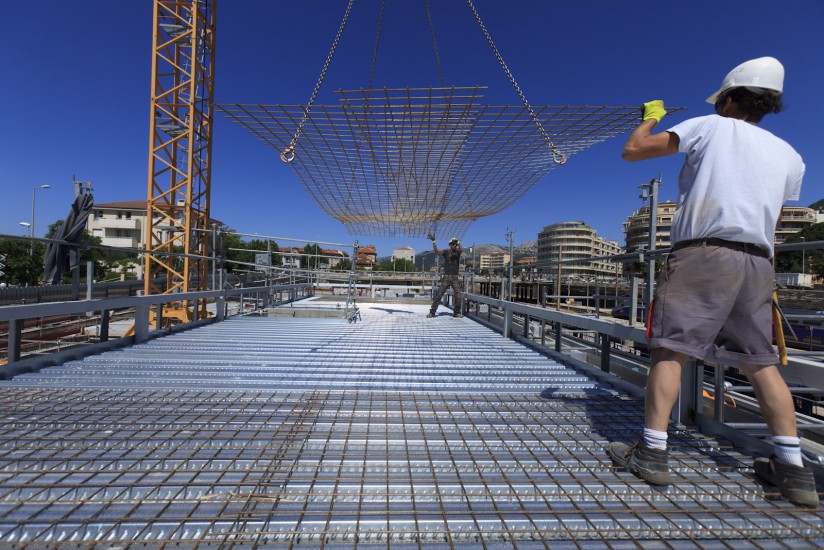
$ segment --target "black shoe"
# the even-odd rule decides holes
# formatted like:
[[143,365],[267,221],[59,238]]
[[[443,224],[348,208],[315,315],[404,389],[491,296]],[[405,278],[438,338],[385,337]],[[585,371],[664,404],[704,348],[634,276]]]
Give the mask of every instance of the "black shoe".
[[631,446],[618,442],[611,443],[608,448],[608,454],[616,465],[623,467],[640,478],[652,484],[659,485],[667,485],[670,481],[668,463],[668,450],[660,450],[646,447],[640,441]]
[[754,462],[754,468],[756,475],[771,484],[777,486],[782,496],[796,504],[809,507],[816,507],[820,504],[812,469],[784,463],[773,456],[769,458],[763,457],[756,458]]
[[436,317],[436,314],[431,312],[425,317],[429,318],[433,318]]

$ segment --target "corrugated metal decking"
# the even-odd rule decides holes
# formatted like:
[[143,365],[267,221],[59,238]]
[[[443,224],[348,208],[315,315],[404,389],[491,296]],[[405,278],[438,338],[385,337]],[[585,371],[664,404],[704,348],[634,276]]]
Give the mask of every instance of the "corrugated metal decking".
[[[671,436],[674,483],[661,490],[613,468],[603,449],[610,440],[634,440],[642,424],[643,403],[600,384],[465,319],[426,319],[424,305],[375,304],[362,307],[363,322],[290,318],[239,318],[59,366],[0,385],[0,543],[41,546],[152,547],[307,546],[331,548],[365,546],[471,548],[804,548],[824,546],[824,512],[800,509],[771,494],[752,478],[751,459],[718,442],[684,431]],[[556,388],[552,399],[540,399],[541,390]]]

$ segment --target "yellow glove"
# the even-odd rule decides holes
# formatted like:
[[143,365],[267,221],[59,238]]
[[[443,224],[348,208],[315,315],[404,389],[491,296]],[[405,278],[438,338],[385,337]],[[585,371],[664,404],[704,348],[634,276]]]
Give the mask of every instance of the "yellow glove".
[[662,100],[655,100],[643,104],[643,120],[655,119],[656,124],[667,114]]

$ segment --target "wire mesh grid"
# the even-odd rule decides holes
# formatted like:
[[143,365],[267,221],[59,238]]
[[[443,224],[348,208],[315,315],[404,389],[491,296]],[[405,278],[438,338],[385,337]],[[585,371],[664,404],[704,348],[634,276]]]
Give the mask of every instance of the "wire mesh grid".
[[[482,103],[484,87],[468,87],[340,90],[340,104],[313,106],[298,138],[291,166],[323,211],[342,222],[351,234],[423,237],[428,233],[463,235],[473,220],[501,211],[518,199],[562,160],[607,139],[633,129],[639,123],[639,107],[591,106],[534,106],[535,115],[547,132],[548,144],[525,106],[492,106]],[[302,105],[264,105],[222,104],[216,108],[278,152],[287,150],[307,109]]]
[[[611,465],[603,449],[609,441],[635,437],[642,424],[642,403],[597,382],[564,384],[562,379],[576,373],[464,319],[425,319],[426,306],[366,307],[362,324],[306,323],[296,319],[248,319],[228,321],[57,367],[0,386],[0,543],[26,546],[235,547],[252,546],[350,548],[372,546],[454,548],[645,548],[654,547],[735,548],[815,547],[824,543],[823,513],[796,508],[754,481],[748,459],[722,443],[679,428],[671,437],[673,483],[665,489],[654,488]],[[359,354],[339,353],[338,373],[386,371],[377,379],[364,375],[361,387],[334,387],[335,372],[326,388],[305,389],[289,381],[313,372],[294,357],[291,371],[244,372],[243,360],[251,360],[254,349],[277,349],[305,349],[304,360],[326,348],[348,350],[360,341]],[[440,377],[438,388],[410,386],[401,370],[415,367],[374,343],[394,338],[396,351],[409,350],[410,342],[435,351],[429,373],[462,369],[457,363],[466,348],[485,360],[488,372],[518,368],[520,385],[491,378],[479,387],[466,376]],[[130,359],[149,351],[166,351],[166,360],[178,370],[178,379],[140,387],[133,379],[101,374],[101,361],[116,371],[140,371],[146,364]],[[205,347],[232,369],[237,362],[241,384],[252,375],[282,389],[236,389],[230,380],[194,376],[202,359],[194,354],[186,366],[179,358]],[[97,387],[59,386],[67,375],[97,378]],[[555,387],[554,397],[542,400],[532,386]]]

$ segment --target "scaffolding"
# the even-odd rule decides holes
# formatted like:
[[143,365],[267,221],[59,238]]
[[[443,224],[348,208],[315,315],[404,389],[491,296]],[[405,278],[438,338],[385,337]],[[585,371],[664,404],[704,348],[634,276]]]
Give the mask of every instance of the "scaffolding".
[[[500,211],[512,204],[547,174],[575,154],[609,138],[634,129],[639,122],[639,107],[583,106],[532,106],[540,125],[536,125],[528,106],[492,106],[483,104],[483,86],[465,87],[339,90],[339,105],[317,105],[307,114],[307,105],[217,104],[216,109],[277,151],[289,151],[288,163],[324,212],[342,222],[352,235],[424,237],[428,232],[462,236],[473,221]],[[302,133],[294,148],[293,130],[300,125]]]

